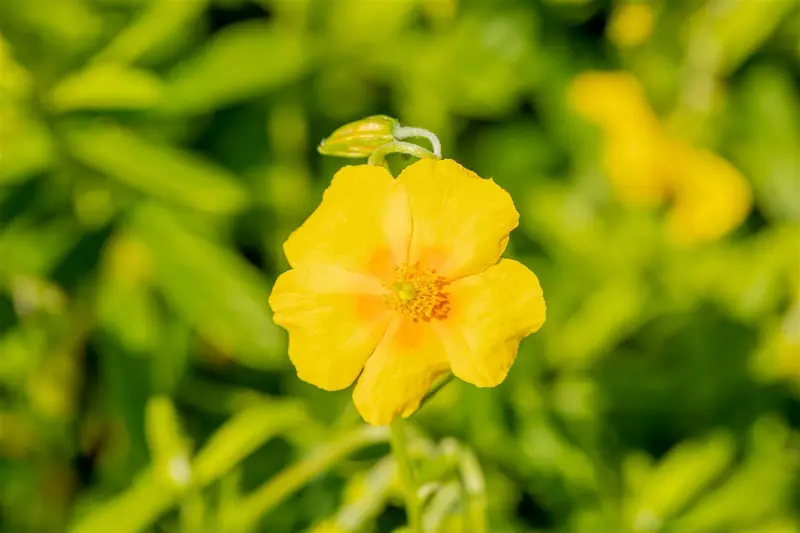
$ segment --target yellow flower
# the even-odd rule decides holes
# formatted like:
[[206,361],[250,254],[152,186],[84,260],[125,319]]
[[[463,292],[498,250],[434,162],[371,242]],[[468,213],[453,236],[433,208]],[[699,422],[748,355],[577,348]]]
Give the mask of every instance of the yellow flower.
[[752,195],[745,179],[732,164],[710,151],[694,148],[684,142],[676,140],[665,140],[661,142],[660,165],[669,184],[673,200],[666,221],[667,232],[672,242],[683,245],[716,240],[740,225],[749,213],[752,203]]
[[572,81],[569,92],[570,104],[578,113],[599,126],[608,134],[623,135],[635,134],[656,135],[660,127],[658,119],[650,107],[643,87],[635,76],[622,72],[612,72],[590,71],[581,74]]
[[610,40],[622,48],[635,47],[641,44],[651,35],[654,24],[654,16],[652,6],[646,3],[632,3],[623,5],[614,10],[607,30]]
[[569,96],[572,107],[582,116],[601,128],[605,136],[605,143],[603,151],[603,162],[608,178],[616,194],[623,202],[633,205],[655,206],[662,202],[667,194],[667,185],[660,171],[659,155],[661,134],[659,120],[650,108],[643,88],[637,79],[631,75],[617,72],[587,72],[577,77],[572,83]]
[[667,236],[678,245],[689,245],[718,239],[739,226],[749,213],[752,203],[752,195],[745,178],[732,164],[710,151],[696,148],[683,141],[667,137],[658,118],[649,105],[643,87],[633,75],[620,72],[588,72],[578,76],[572,83],[569,96],[572,107],[581,115],[598,126],[604,133],[603,162],[608,180],[620,200],[630,205],[654,207],[670,201],[666,224]]
[[483,179],[451,160],[422,159],[405,169],[396,180],[382,167],[363,165],[345,167],[335,175],[317,210],[286,241],[284,249],[292,269],[278,277],[270,299],[275,321],[289,331],[289,356],[301,379],[326,390],[343,390],[359,378],[353,394],[356,407],[367,422],[380,426],[415,412],[435,378],[449,370],[462,380],[484,388],[502,383],[515,358],[521,338],[539,329],[545,319],[545,304],[537,277],[519,262],[501,258],[511,231],[518,225],[518,214],[508,193],[491,180]]

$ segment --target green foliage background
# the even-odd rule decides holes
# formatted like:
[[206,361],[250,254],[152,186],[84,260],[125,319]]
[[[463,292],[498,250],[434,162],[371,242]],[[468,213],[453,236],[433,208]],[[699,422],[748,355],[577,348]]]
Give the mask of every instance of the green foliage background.
[[[347,162],[316,155],[317,142],[343,123],[380,112],[437,132],[447,155],[511,191],[521,215],[521,228],[512,235],[509,252],[540,275],[549,309],[545,328],[525,342],[505,384],[486,391],[453,381],[414,417],[415,453],[434,493],[426,518],[433,531],[471,531],[486,508],[490,532],[664,533],[790,533],[800,531],[800,15],[796,0],[671,0],[652,3],[656,26],[644,45],[620,49],[607,38],[608,19],[624,2],[560,0],[3,0],[0,11],[0,532],[391,531],[405,521],[383,432],[362,429],[346,391],[329,394],[298,381],[286,356],[285,335],[272,322],[267,300],[272,280],[287,267],[280,244],[312,211],[335,170]],[[718,242],[685,250],[663,241],[660,212],[629,209],[612,199],[602,173],[597,132],[571,112],[564,99],[570,78],[587,69],[625,69],[639,76],[659,114],[674,113],[673,133],[725,156],[745,174],[755,193],[755,208],[742,228]],[[715,91],[708,103],[690,106],[686,91],[697,84]],[[284,468],[310,456],[318,462],[275,478]],[[487,488],[483,491],[473,456],[481,463]]]

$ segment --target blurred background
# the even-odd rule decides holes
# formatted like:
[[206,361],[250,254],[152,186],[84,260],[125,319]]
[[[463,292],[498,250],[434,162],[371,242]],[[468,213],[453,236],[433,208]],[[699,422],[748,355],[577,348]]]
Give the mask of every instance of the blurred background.
[[[318,142],[343,124],[379,112],[439,134],[445,155],[510,190],[522,218],[507,251],[539,274],[549,309],[546,325],[525,342],[506,382],[492,390],[451,382],[413,418],[417,456],[433,483],[427,531],[474,531],[473,511],[487,512],[490,533],[797,533],[800,524],[800,1],[790,0],[4,0],[0,5],[0,532],[390,532],[404,523],[404,511],[381,434],[364,433],[347,392],[326,393],[298,380],[286,355],[286,335],[273,324],[267,300],[274,278],[288,267],[280,245],[317,205],[335,170],[350,161],[317,155]],[[316,450],[331,450],[322,473],[273,477]],[[479,482],[472,456],[482,464],[486,489]],[[395,171],[411,161],[394,155]]]

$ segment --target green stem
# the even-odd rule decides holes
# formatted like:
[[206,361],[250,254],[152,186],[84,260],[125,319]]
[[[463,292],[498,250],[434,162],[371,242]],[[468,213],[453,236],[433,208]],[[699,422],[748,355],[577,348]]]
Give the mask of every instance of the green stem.
[[247,531],[262,516],[277,506],[297,490],[355,451],[369,445],[385,442],[389,436],[384,428],[370,427],[366,426],[346,435],[326,445],[304,460],[287,468],[272,478],[254,492],[242,499],[230,514],[222,517],[223,531]]
[[390,425],[391,433],[391,443],[392,449],[400,476],[403,488],[409,527],[412,533],[422,533],[421,514],[421,502],[417,495],[417,491],[414,468],[408,452],[407,439],[405,428],[405,423],[402,418],[398,418]]
[[415,144],[396,140],[387,143],[376,149],[370,156],[367,164],[379,166],[386,166],[385,160],[387,155],[391,153],[403,153],[411,155],[421,159],[424,158],[439,158],[435,154],[428,150]]
[[437,136],[428,130],[421,128],[397,125],[393,129],[393,136],[397,139],[404,139],[412,137],[422,137],[428,140],[431,144],[434,155],[438,158],[442,158],[441,144]]

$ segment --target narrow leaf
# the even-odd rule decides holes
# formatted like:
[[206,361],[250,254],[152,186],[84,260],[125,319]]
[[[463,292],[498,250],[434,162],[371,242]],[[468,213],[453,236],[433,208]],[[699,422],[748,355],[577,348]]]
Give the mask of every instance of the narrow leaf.
[[191,233],[180,224],[172,213],[160,207],[149,205],[139,209],[133,216],[133,231],[149,249],[154,261],[154,283],[169,302],[187,322],[197,329],[204,338],[222,352],[251,367],[270,367],[280,347],[277,329],[273,322],[267,302],[270,286],[244,260],[224,248]]
[[222,30],[198,55],[176,68],[168,79],[166,110],[171,112],[202,113],[262,94],[273,88],[286,84],[300,77],[306,70],[309,63],[308,47],[301,35],[260,23],[242,23]]
[[106,109],[149,109],[158,104],[162,96],[162,87],[159,79],[146,71],[128,68],[113,64],[98,64],[72,74],[61,81],[53,88],[48,97],[48,103],[52,110],[59,113],[83,109],[101,110]]
[[104,174],[148,195],[184,206],[213,213],[231,213],[242,209],[248,200],[248,193],[233,174],[209,162],[187,152],[148,140],[119,127],[107,125],[97,125],[82,129],[72,129],[65,132],[69,147],[73,155],[83,163]]

